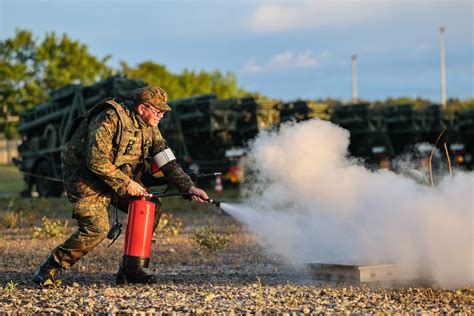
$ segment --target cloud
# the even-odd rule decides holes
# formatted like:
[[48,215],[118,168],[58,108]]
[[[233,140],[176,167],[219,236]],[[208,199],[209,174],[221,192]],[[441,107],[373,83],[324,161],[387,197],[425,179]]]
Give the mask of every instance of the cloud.
[[242,69],[242,70],[244,73],[255,74],[261,73],[263,69],[263,67],[256,62],[255,58],[252,58],[246,63]]
[[275,54],[275,55],[270,58],[268,62],[260,64],[257,62],[255,58],[251,58],[242,68],[244,73],[255,74],[277,70],[302,69],[307,69],[320,67],[321,61],[328,59],[331,55],[327,52],[323,52],[315,56],[311,50],[306,50],[302,52],[295,52],[290,50]]
[[307,1],[287,3],[269,4],[263,4],[257,7],[255,12],[246,22],[247,27],[251,30],[257,32],[265,32],[288,31],[302,29],[312,29],[329,25],[348,25],[373,18],[379,18],[385,15],[389,11],[389,7],[381,5],[390,1],[361,2],[355,1],[335,1],[330,2],[328,1]]
[[310,50],[307,50],[301,53],[296,54],[292,51],[287,51],[276,55],[271,59],[270,64],[270,68],[310,68],[317,67],[319,64],[318,58],[314,56]]

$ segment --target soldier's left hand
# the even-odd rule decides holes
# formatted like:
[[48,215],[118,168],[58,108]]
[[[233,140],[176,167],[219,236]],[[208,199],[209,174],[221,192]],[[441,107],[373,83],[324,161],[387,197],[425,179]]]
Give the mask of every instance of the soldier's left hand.
[[126,190],[126,193],[131,196],[147,196],[148,194],[147,190],[137,182],[131,180]]
[[187,191],[192,194],[194,194],[190,197],[194,200],[198,202],[205,203],[207,202],[206,199],[208,200],[209,198],[206,192],[203,190],[194,186],[193,186]]

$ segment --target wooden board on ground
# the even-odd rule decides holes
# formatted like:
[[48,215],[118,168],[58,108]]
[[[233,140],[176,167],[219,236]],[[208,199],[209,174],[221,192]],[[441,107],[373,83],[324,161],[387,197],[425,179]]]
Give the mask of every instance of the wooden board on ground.
[[311,263],[308,265],[310,269],[312,277],[316,280],[320,281],[356,283],[385,282],[392,282],[412,280],[429,279],[428,275],[420,275],[417,273],[409,272],[405,269],[400,268],[397,264],[363,265],[343,264]]

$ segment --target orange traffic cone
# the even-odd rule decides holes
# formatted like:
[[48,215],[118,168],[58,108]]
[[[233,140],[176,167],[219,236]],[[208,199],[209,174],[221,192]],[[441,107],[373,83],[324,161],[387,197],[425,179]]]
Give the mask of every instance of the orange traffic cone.
[[222,182],[221,175],[216,175],[215,184],[215,188],[214,186],[215,193],[220,194],[223,192],[223,187]]

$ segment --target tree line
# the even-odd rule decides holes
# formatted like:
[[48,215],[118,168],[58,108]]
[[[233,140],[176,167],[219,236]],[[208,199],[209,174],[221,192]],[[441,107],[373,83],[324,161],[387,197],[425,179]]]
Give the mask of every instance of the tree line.
[[121,73],[130,78],[140,79],[151,85],[161,86],[166,90],[171,100],[194,95],[208,93],[214,93],[220,98],[240,97],[248,95],[259,95],[239,87],[235,75],[229,72],[224,73],[218,70],[208,71],[185,70],[176,74],[169,71],[166,66],[150,60],[143,61],[134,67],[123,60],[117,69],[108,65],[111,55],[100,58],[91,54],[86,44],[72,39],[66,34],[59,36],[54,32],[48,33],[41,39],[35,38],[32,32],[27,30],[17,30],[14,37],[0,41],[0,132],[8,138],[17,137],[17,127],[20,113],[46,101],[51,91],[72,83],[86,85],[90,85],[113,74]]
[[[59,36],[54,32],[47,33],[43,38],[36,38],[30,30],[17,29],[13,37],[0,41],[0,134],[4,134],[8,138],[13,138],[18,135],[17,130],[20,113],[46,101],[51,91],[72,83],[86,85],[90,85],[113,74],[121,73],[130,78],[141,79],[149,84],[163,87],[168,92],[170,100],[194,95],[208,93],[214,93],[220,98],[242,97],[250,95],[264,97],[255,92],[251,92],[239,87],[235,75],[229,72],[184,69],[181,73],[172,73],[163,65],[151,60],[147,60],[133,66],[124,61],[120,62],[118,69],[108,65],[112,55],[107,55],[101,58],[90,53],[87,45],[71,38],[65,34]],[[382,103],[396,104],[400,102],[418,104],[429,104],[431,101],[420,99],[400,98],[398,99],[389,99]],[[463,101],[454,99],[449,102],[457,108],[474,107],[474,98]],[[326,99],[327,103],[331,104],[340,102],[333,99]]]

